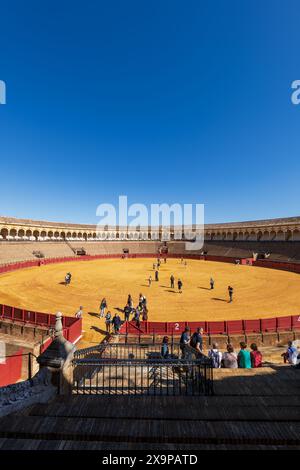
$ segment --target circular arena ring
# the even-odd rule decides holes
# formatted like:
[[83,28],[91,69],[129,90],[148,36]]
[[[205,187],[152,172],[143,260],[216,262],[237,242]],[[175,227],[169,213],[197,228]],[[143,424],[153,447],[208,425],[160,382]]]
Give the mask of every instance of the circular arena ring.
[[[233,258],[213,258],[197,256],[189,257],[185,256],[186,264],[181,262],[181,255],[167,256],[167,263],[163,259],[159,272],[159,280],[155,281],[153,266],[156,260],[156,254],[126,256],[110,255],[91,257],[46,259],[42,262],[34,261],[9,265],[0,267],[0,303],[13,306],[19,311],[23,309],[53,314],[59,310],[66,316],[73,317],[81,304],[84,308],[83,325],[85,345],[96,343],[103,339],[105,330],[104,318],[99,319],[99,305],[102,298],[106,297],[111,314],[118,312],[123,320],[123,311],[129,292],[137,305],[139,293],[143,293],[147,297],[149,313],[148,321],[137,330],[133,324],[124,325],[122,331],[131,334],[178,334],[187,323],[192,327],[202,326],[208,334],[252,334],[261,332],[288,331],[300,328],[299,313],[299,277],[292,267],[282,265],[282,269],[268,269],[263,266],[280,268],[280,263],[270,264],[261,262],[253,263],[260,266],[236,265]],[[228,285],[232,285],[234,289],[233,303],[228,302]],[[72,272],[72,282],[69,286],[64,285],[65,273]],[[176,281],[179,277],[183,283],[183,292],[179,294]],[[175,289],[170,289],[170,277],[172,273],[175,278]],[[215,282],[215,288],[211,291],[209,281],[212,276]],[[150,275],[153,280],[151,287],[147,284]]]

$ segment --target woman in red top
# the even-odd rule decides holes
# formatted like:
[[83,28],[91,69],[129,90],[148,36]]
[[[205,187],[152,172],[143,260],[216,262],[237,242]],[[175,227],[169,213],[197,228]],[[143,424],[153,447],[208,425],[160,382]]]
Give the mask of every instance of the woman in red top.
[[256,344],[254,343],[253,342],[250,346],[251,350],[252,350],[250,354],[251,358],[251,364],[252,368],[255,368],[262,367],[262,355],[260,351],[258,349]]

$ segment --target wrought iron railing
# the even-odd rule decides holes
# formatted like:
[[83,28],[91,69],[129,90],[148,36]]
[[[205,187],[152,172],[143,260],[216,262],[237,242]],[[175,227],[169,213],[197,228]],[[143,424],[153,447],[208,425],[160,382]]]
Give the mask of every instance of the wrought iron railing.
[[192,396],[207,395],[213,394],[213,370],[209,362],[199,360],[195,361],[173,360],[150,361],[136,360],[131,361],[123,360],[110,361],[112,360],[97,361],[92,359],[88,360],[74,360],[73,393],[78,394],[129,395],[188,395]]
[[114,344],[106,343],[97,346],[76,351],[73,363],[73,393],[80,394],[93,394],[114,395],[118,394],[135,395],[213,395],[213,369],[211,360],[194,349],[187,346],[183,352],[178,343],[169,346],[169,356],[165,360],[161,355],[161,345],[145,344],[128,344],[118,343]]

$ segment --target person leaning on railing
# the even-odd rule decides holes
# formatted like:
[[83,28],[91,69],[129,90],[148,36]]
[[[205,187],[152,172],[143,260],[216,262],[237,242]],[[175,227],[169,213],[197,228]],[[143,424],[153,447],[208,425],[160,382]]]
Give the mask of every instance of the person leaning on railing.
[[201,328],[199,327],[193,334],[190,341],[190,346],[197,350],[198,352],[202,353],[203,345],[203,341],[202,337],[203,333],[203,328]]
[[182,332],[180,340],[180,349],[182,353],[182,358],[185,359],[187,354],[187,350],[190,342],[190,328],[188,327],[187,326],[183,332]]
[[165,359],[167,359],[169,356],[169,346],[168,344],[169,340],[168,336],[164,336],[162,343],[161,350],[161,356]]

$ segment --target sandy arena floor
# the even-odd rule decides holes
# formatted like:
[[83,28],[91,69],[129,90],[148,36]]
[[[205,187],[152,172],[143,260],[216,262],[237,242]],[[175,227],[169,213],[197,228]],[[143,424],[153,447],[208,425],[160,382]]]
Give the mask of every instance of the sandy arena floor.
[[[98,318],[100,299],[105,296],[108,302],[109,310],[113,313],[119,308],[123,308],[130,292],[136,304],[140,292],[147,296],[150,321],[181,321],[247,319],[299,314],[300,308],[300,278],[298,274],[283,271],[213,262],[189,260],[187,266],[182,265],[179,259],[170,259],[160,267],[159,282],[153,282],[149,289],[147,280],[150,274],[154,280],[153,259],[108,259],[102,260],[62,263],[27,269],[0,275],[0,302],[17,307],[52,313],[60,311],[64,314],[73,316],[81,304],[84,306],[84,343],[99,342],[103,337],[101,332],[104,328],[104,320]],[[179,294],[176,289],[171,291],[169,279],[172,272],[176,278],[181,277],[183,284],[183,293]],[[230,283],[234,288],[234,300],[232,304],[228,303],[227,287]],[[68,287],[62,284],[65,275],[69,270],[72,274],[72,283]],[[209,281],[211,275],[215,281],[215,290],[209,290]]]

